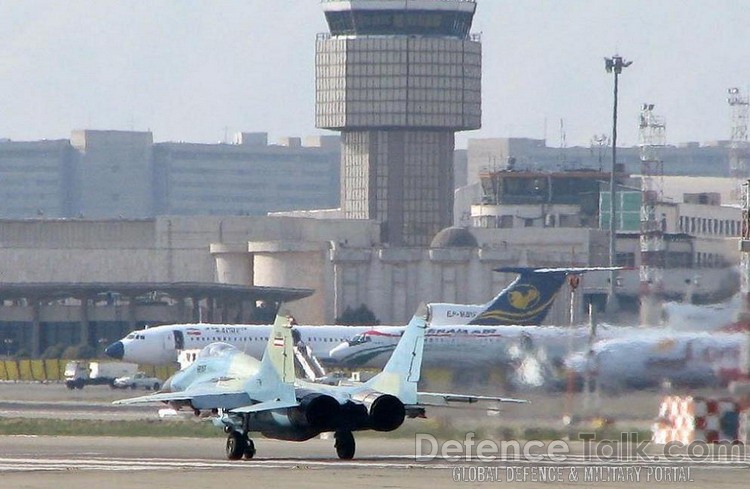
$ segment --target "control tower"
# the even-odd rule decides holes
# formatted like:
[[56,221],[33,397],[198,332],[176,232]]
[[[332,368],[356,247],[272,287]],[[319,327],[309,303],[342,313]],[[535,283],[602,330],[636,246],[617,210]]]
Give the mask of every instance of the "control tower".
[[454,132],[481,128],[481,42],[469,33],[476,7],[475,0],[323,0],[322,4],[330,32],[319,35],[316,44],[316,127],[342,131],[341,206],[346,218],[376,220],[381,222],[381,240],[394,246],[427,246],[438,231],[452,225]]

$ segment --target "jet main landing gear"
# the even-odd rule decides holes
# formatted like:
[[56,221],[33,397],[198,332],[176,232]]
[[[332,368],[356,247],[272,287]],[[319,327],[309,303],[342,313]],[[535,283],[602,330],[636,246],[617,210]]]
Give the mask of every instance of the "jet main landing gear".
[[256,449],[253,440],[246,434],[236,431],[231,431],[227,437],[226,446],[226,455],[229,460],[240,460],[243,456],[247,459],[253,458],[256,452]]
[[338,457],[343,460],[350,460],[354,457],[356,446],[354,437],[351,431],[338,431],[334,433],[335,443],[335,447]]

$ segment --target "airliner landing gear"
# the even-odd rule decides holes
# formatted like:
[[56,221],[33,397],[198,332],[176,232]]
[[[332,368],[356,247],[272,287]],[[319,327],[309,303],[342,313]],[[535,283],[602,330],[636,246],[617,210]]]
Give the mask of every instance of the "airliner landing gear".
[[351,431],[338,431],[334,433],[335,441],[335,448],[339,458],[345,460],[351,460],[354,456],[356,447],[355,440]]

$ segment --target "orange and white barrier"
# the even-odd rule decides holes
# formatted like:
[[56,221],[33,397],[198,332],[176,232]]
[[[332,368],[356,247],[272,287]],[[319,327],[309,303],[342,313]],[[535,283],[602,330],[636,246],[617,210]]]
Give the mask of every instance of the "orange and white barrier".
[[652,427],[652,443],[665,444],[671,442],[680,442],[686,445],[696,441],[708,443],[733,442],[745,443],[745,418],[738,403],[731,399],[714,399],[695,397],[665,396],[660,406],[658,419]]

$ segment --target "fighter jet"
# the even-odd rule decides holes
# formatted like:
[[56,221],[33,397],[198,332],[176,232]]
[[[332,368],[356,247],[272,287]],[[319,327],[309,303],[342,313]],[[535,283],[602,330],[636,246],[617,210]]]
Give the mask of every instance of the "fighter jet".
[[527,401],[500,397],[437,393],[418,393],[417,386],[420,377],[426,324],[424,307],[410,321],[384,370],[365,383],[347,386],[331,386],[311,383],[295,378],[291,326],[284,316],[277,316],[261,362],[226,343],[213,343],[203,349],[193,364],[177,373],[163,385],[163,392],[114,402],[120,404],[166,402],[176,409],[187,406],[199,414],[207,412],[215,414],[214,422],[227,433],[226,454],[230,460],[254,457],[256,450],[250,432],[259,432],[266,437],[290,441],[305,441],[324,432],[334,432],[336,454],[342,459],[352,459],[355,453],[354,431],[371,430],[387,432],[397,429],[407,417],[424,417],[426,406],[458,402],[471,403],[484,400],[499,402],[522,403]]

